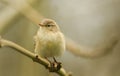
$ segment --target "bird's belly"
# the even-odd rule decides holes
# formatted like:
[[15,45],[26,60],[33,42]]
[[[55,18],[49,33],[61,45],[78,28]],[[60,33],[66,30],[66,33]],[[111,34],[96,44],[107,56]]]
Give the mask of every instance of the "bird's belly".
[[43,40],[45,41],[41,44],[40,49],[40,50],[39,54],[44,57],[49,57],[60,56],[63,52],[65,50],[64,45],[65,47],[64,42],[63,43],[61,39],[59,40],[57,40],[53,38],[54,39],[51,39],[47,40],[49,39]]

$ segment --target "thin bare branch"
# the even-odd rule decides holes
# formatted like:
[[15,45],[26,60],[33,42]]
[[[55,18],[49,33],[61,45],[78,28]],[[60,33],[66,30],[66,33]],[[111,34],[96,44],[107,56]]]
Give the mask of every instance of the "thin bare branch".
[[4,0],[3,2],[9,6],[15,9],[21,13],[30,20],[37,25],[41,22],[40,21],[45,17],[43,16],[39,13],[32,7],[28,4],[29,3],[24,0],[16,0],[18,1],[14,0],[15,1]]
[[67,42],[66,46],[67,50],[68,50],[76,56],[86,57],[89,58],[94,58],[103,56],[107,54],[113,50],[116,45],[119,41],[118,37],[114,36],[113,36],[110,38],[106,41],[105,40],[102,44],[95,46],[97,47],[91,48],[86,46],[82,46],[72,40],[68,38],[66,38],[66,44]]
[[[24,9],[23,11],[26,13],[26,15],[33,16],[33,15],[30,14],[36,14],[34,11],[31,11],[29,13],[26,13],[26,12],[28,12],[27,10],[25,10],[27,8],[27,6],[26,7],[25,6],[23,6],[22,5],[19,7],[19,10],[16,10],[10,7],[10,5],[9,2],[7,0],[2,0],[2,1],[0,1],[1,3],[6,4],[6,7],[1,11],[1,13],[0,13],[0,34],[2,34],[3,35],[6,32],[6,30],[8,30],[10,26],[11,27],[12,25],[9,25],[9,23],[10,23],[15,20],[13,20],[20,16],[18,16],[19,15],[20,11],[19,11],[20,9],[22,10],[22,9]],[[38,1],[32,0],[29,2],[33,4],[36,3]],[[35,17],[34,19],[36,19]],[[10,1],[13,2],[13,1]],[[31,17],[29,18],[30,19]],[[26,3],[24,2],[24,3]],[[12,5],[12,3],[11,4]],[[13,4],[14,5],[14,3]],[[21,0],[20,0],[21,1]],[[19,3],[20,4],[20,3]],[[25,10],[25,11],[24,10]],[[35,21],[36,21],[36,20]]]
[[[3,39],[0,37],[0,47],[2,47],[7,46],[12,48],[16,50],[14,51],[17,51],[26,56],[32,59],[36,62],[43,65],[44,66],[48,69],[50,69],[46,66],[50,66],[50,63],[48,62],[49,61],[39,56],[36,58],[36,55],[28,50],[27,50],[24,48],[11,41]],[[57,71],[54,71],[61,76],[70,76],[70,75],[66,73],[66,72],[63,68],[59,68],[61,69]]]

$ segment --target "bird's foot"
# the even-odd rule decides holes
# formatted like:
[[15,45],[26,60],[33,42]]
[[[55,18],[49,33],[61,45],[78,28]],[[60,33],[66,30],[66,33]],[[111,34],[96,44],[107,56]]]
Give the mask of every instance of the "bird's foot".
[[54,61],[55,62],[50,62],[50,66],[51,66],[49,69],[50,72],[54,72],[60,70],[61,66],[62,68],[61,62],[57,62],[57,59],[56,61],[55,57],[53,57]]
[[46,66],[46,68],[48,68],[50,72],[55,72],[59,70],[60,70],[61,66],[62,68],[61,62],[57,62],[57,61],[53,56],[54,62],[52,62],[46,57],[45,56],[46,61],[47,59],[50,64],[50,66]]
[[60,69],[62,66],[60,62],[55,63],[57,62],[52,62],[54,63],[50,63],[49,71],[51,72],[55,72],[59,70],[60,70]]

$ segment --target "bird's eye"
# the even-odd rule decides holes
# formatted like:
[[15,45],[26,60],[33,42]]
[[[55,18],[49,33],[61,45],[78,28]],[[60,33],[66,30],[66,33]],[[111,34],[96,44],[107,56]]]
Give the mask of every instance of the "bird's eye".
[[52,25],[47,25],[45,26],[50,27]]

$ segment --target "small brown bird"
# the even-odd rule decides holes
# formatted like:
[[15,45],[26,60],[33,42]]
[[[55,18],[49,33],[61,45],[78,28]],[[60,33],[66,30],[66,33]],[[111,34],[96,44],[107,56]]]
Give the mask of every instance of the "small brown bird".
[[65,41],[63,33],[60,31],[59,27],[54,20],[49,19],[45,19],[39,24],[40,26],[40,27],[37,32],[37,33],[34,38],[35,38],[35,54],[39,55],[40,56],[45,58],[52,57],[53,57],[55,61],[56,61],[54,57],[59,56],[61,56],[65,50]]

